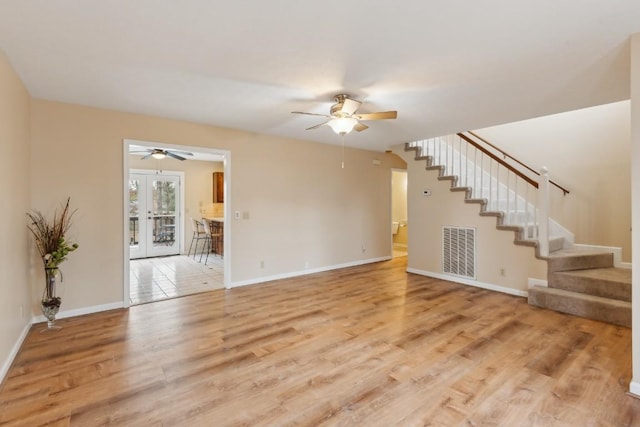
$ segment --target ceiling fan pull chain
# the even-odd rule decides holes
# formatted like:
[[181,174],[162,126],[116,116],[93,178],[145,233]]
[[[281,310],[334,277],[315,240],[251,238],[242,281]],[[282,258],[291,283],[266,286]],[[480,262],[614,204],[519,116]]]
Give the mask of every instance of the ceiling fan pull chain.
[[342,138],[342,169],[344,169],[345,162],[344,161],[344,157],[345,147],[344,143],[345,133],[343,133],[341,134]]

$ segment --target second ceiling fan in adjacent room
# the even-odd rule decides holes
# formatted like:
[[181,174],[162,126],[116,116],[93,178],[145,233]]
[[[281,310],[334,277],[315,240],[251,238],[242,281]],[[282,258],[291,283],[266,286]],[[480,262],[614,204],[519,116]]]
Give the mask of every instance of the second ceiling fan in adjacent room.
[[147,153],[141,158],[144,160],[149,158],[153,158],[159,160],[163,159],[167,157],[173,158],[182,161],[186,160],[186,156],[193,156],[193,153],[182,151],[171,150],[154,148],[150,148],[145,150],[139,151],[138,150],[129,152],[130,154],[137,153]]

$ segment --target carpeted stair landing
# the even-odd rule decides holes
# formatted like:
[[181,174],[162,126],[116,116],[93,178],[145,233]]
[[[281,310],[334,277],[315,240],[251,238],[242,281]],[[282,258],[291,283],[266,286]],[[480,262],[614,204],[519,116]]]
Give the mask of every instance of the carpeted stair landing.
[[623,326],[631,327],[631,269],[613,268],[613,255],[609,253],[588,253],[572,252],[564,253],[560,252],[552,255],[548,262],[548,287],[540,286],[534,286],[529,289],[528,302],[533,305],[583,317]]

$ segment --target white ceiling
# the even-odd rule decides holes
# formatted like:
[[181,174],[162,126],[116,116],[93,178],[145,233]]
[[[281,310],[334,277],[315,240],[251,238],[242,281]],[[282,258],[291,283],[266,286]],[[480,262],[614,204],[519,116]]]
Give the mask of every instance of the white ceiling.
[[369,122],[370,130],[345,136],[346,145],[379,150],[406,141],[510,122],[629,98],[629,35],[640,31],[640,0],[556,0],[514,1],[410,0],[393,2],[374,0],[325,0],[313,3],[299,0],[252,1],[172,0],[0,0],[0,46],[34,97],[198,122],[268,134],[338,144],[342,141],[326,126],[309,132],[303,129],[321,122],[321,117],[291,115],[292,110],[327,113],[335,93],[347,93],[364,102],[359,112],[398,109],[398,120]]

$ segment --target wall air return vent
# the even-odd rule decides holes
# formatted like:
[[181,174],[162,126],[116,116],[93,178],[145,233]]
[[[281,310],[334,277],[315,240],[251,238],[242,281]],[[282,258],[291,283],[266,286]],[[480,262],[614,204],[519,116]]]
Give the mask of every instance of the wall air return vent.
[[467,227],[443,226],[443,273],[468,278],[475,279],[476,272],[475,265],[475,251],[476,229]]

